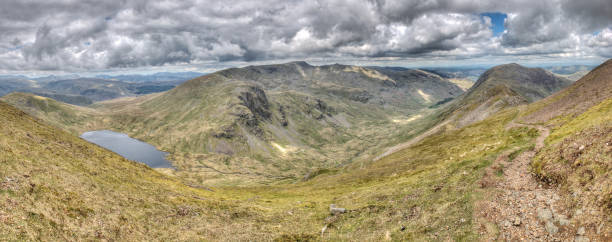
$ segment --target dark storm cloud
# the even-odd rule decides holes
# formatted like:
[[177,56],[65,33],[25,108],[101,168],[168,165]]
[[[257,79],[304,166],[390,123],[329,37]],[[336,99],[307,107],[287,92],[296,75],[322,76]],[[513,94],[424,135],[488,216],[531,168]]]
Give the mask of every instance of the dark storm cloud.
[[[466,59],[476,56],[528,56],[535,55],[604,56],[611,47],[612,2],[606,0],[581,1],[561,0],[534,1],[530,0],[494,1],[460,0],[320,0],[316,1],[296,0],[272,0],[252,1],[248,0],[214,1],[201,0],[169,1],[124,0],[88,1],[61,0],[57,1],[39,1],[3,0],[0,14],[0,70],[82,70],[166,65],[170,64],[236,61],[251,61],[293,58],[328,57],[337,59],[390,57],[407,58],[451,57],[458,59]],[[506,30],[499,38],[492,34],[490,21],[479,14],[485,12],[502,12],[508,14],[505,25]]]

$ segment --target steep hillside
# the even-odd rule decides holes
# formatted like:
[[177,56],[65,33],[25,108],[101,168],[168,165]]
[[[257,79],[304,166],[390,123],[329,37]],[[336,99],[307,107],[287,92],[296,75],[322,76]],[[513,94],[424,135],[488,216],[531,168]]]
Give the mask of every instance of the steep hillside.
[[460,127],[479,121],[500,110],[507,107],[511,107],[533,102],[546,97],[570,85],[572,81],[558,77],[551,73],[539,68],[528,68],[515,64],[507,64],[494,67],[483,73],[476,83],[461,97],[448,106],[447,111],[450,114],[448,119]]
[[612,97],[612,60],[609,60],[597,67],[566,89],[545,99],[537,105],[532,105],[529,114],[524,119],[525,121],[538,122],[545,122],[558,117],[567,116],[572,117],[584,112],[589,108],[611,97]]
[[[607,61],[580,80],[550,97],[528,105],[529,99],[521,93],[537,93],[514,88],[511,84],[485,83],[492,76],[504,76],[490,73],[463,97],[448,106],[472,103],[476,109],[466,109],[480,111],[490,109],[500,103],[507,105],[492,109],[489,114],[461,125],[462,119],[448,119],[424,134],[407,142],[411,145],[401,146],[372,164],[382,163],[401,155],[409,157],[415,149],[421,149],[432,140],[438,140],[435,144],[442,145],[449,135],[471,129],[474,135],[484,132],[502,133],[482,125],[497,119],[506,130],[522,127],[530,128],[518,133],[532,137],[535,133],[539,137],[531,144],[517,145],[497,155],[487,166],[477,188],[472,191],[482,197],[472,201],[473,216],[472,227],[482,240],[571,240],[584,241],[588,239],[599,241],[611,240],[612,194],[611,166],[612,158],[612,116],[611,73],[612,61]],[[469,147],[479,148],[484,144],[479,140],[473,140],[471,136],[460,138],[463,142],[476,142]],[[503,121],[498,119],[509,113],[517,114]],[[466,153],[450,151],[454,156],[465,157]],[[425,156],[436,153],[430,150]],[[478,87],[490,86],[479,91]],[[402,160],[395,160],[397,165]],[[411,157],[416,160],[423,158]]]
[[531,105],[526,113],[522,118],[523,122],[543,123],[552,128],[551,134],[546,141],[546,146],[537,156],[532,166],[535,173],[544,181],[552,185],[558,185],[562,190],[564,208],[573,213],[576,220],[580,220],[588,235],[593,238],[599,237],[603,241],[611,239],[612,233],[610,221],[612,217],[612,160],[612,60],[609,60],[593,70],[568,88],[538,103]]
[[130,161],[70,134],[51,127],[0,101],[0,179],[0,240],[8,241],[39,240],[46,241],[69,240],[153,240],[192,240],[204,238],[245,238],[246,234],[255,235],[244,226],[242,219],[251,217],[256,210],[252,208],[248,211],[226,202],[222,205],[209,198],[211,192],[187,187],[175,179],[163,175],[141,164]]
[[571,84],[571,81],[558,77],[551,73],[539,68],[528,68],[515,64],[507,64],[491,68],[481,75],[477,82],[468,89],[466,93],[454,99],[440,102],[432,107],[441,106],[443,107],[431,115],[431,120],[437,121],[437,124],[418,135],[385,149],[374,158],[375,161],[419,142],[428,136],[449,130],[461,128],[486,119],[502,110],[527,104],[545,97]]

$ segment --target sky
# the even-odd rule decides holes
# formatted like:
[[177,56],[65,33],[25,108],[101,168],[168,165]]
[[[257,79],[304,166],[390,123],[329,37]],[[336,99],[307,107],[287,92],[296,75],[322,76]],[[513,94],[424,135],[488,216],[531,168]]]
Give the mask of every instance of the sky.
[[209,1],[205,0],[103,0],[2,0],[0,11],[0,74],[79,73],[115,72],[120,73],[167,71],[193,71],[208,72],[227,67],[288,62],[298,60],[305,60],[313,64],[339,63],[361,65],[387,65],[412,67],[489,65],[516,62],[527,65],[596,64],[612,57],[612,1],[607,0],[384,0],[242,0]]
[[[490,24],[491,31],[492,29],[493,36],[497,37],[503,34],[505,29],[504,25],[505,21],[507,18],[507,14],[498,12],[493,12],[495,13],[481,13],[480,15],[483,19],[483,21],[490,21],[491,25]],[[483,18],[488,17],[488,20]]]

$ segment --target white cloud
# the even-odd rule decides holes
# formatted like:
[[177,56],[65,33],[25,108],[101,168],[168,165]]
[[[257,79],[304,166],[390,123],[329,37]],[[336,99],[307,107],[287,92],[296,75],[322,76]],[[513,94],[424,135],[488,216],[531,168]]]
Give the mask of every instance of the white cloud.
[[[558,0],[535,1],[531,0],[486,1],[466,0],[372,0],[366,1],[348,0],[294,1],[272,0],[255,1],[239,0],[229,2],[202,0],[170,1],[115,0],[91,2],[76,1],[4,0],[0,13],[0,70],[64,70],[73,71],[112,68],[131,68],[149,66],[213,63],[228,61],[265,61],[282,59],[327,58],[341,59],[379,58],[422,60],[437,58],[464,59],[486,56],[556,57],[560,56],[580,58],[610,57],[612,14],[612,2],[605,0],[582,1]],[[508,14],[505,33],[496,37],[491,33],[491,18],[479,16],[483,12],[503,12]]]

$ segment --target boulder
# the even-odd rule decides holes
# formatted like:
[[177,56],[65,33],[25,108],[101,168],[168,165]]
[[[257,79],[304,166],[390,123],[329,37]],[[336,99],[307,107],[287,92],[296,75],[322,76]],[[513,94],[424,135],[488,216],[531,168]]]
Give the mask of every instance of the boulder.
[[331,204],[330,207],[330,213],[333,215],[341,214],[346,212],[346,210],[347,209],[338,207],[334,204]]
[[551,220],[553,216],[552,212],[548,209],[544,208],[541,208],[537,210],[537,216],[541,221],[545,222]]

